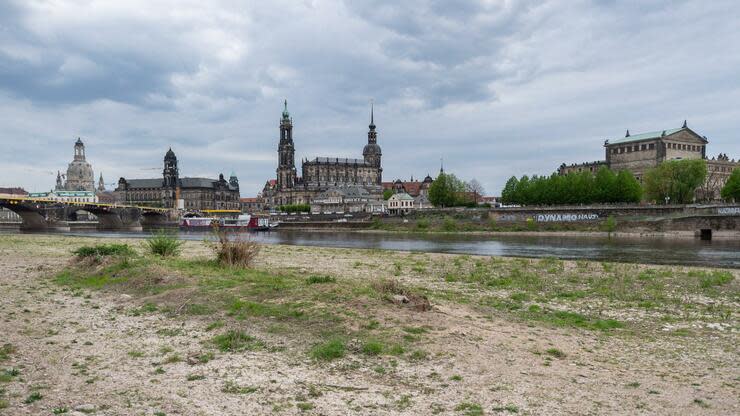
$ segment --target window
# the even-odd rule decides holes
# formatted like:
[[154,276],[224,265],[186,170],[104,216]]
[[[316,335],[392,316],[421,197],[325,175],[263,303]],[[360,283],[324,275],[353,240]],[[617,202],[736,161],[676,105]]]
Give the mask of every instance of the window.
[[650,150],[653,150],[655,148],[655,144],[654,143],[650,143],[648,146],[649,151]]

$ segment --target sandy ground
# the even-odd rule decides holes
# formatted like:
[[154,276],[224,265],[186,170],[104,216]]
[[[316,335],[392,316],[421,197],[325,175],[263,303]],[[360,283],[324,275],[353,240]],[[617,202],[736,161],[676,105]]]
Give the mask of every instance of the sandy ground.
[[[437,303],[431,312],[420,313],[400,308],[389,308],[387,318],[432,328],[421,343],[429,358],[420,361],[353,355],[327,363],[316,363],[300,351],[260,351],[235,354],[220,353],[203,365],[186,358],[209,351],[205,341],[213,336],[202,320],[172,319],[160,314],[133,315],[121,312],[131,308],[136,300],[124,295],[91,291],[76,297],[50,280],[70,260],[69,248],[81,240],[59,237],[13,236],[31,240],[34,244],[2,245],[0,256],[0,331],[2,342],[16,347],[0,368],[19,370],[20,375],[0,385],[7,407],[0,414],[17,415],[84,414],[107,415],[256,415],[267,414],[364,415],[493,414],[572,415],[635,414],[687,415],[696,414],[727,415],[740,413],[737,386],[740,379],[736,341],[713,343],[711,337],[700,342],[684,338],[653,338],[610,336],[598,332],[564,328],[556,329],[482,316],[461,305]],[[277,264],[312,272],[347,273],[349,263],[363,257],[361,250],[280,247],[267,248],[260,259],[262,268]],[[566,354],[561,358],[545,358],[548,348],[557,348]],[[241,393],[223,392],[226,382],[242,388]],[[188,243],[188,256],[204,251],[195,243]],[[40,392],[41,400],[24,403],[32,391]],[[177,354],[184,360],[166,364],[166,357]]]

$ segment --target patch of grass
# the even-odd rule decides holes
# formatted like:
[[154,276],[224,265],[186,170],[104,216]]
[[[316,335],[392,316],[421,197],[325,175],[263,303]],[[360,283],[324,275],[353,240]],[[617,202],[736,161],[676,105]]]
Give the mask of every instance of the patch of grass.
[[334,338],[325,342],[314,345],[310,352],[310,356],[316,360],[329,361],[344,357],[346,348],[343,340],[339,338]]
[[[706,289],[724,285],[734,280],[734,276],[730,272],[726,271],[714,271],[710,272],[693,272],[694,276],[699,278],[699,284],[701,288]],[[691,275],[693,273],[688,273]]]
[[265,346],[263,342],[241,331],[231,330],[224,333],[213,337],[212,341],[221,352],[235,352],[255,350],[263,348]]
[[175,234],[163,230],[159,230],[146,240],[144,245],[148,252],[152,254],[164,257],[173,257],[179,255],[181,248],[184,243],[183,241],[179,240]]
[[336,282],[336,278],[332,276],[324,275],[312,275],[307,278],[306,281],[309,284],[319,284],[334,283]]
[[303,316],[304,312],[293,305],[289,303],[275,303],[257,302],[249,300],[237,300],[232,301],[228,308],[229,315],[242,319],[249,316],[271,317],[283,320],[284,319],[299,318]]
[[52,409],[52,414],[56,414],[54,415],[61,414],[65,414],[69,412],[69,409],[66,407],[57,407]]
[[140,358],[144,356],[145,354],[144,352],[136,350],[132,350],[127,352],[128,355],[133,358]]
[[453,409],[458,412],[462,412],[463,415],[468,416],[482,416],[484,413],[483,409],[480,404],[476,403],[468,402],[462,402]]
[[5,343],[7,344],[3,344],[0,348],[0,361],[4,361],[9,359],[11,355],[15,353],[16,352],[16,348],[11,344],[9,343]]
[[218,263],[224,266],[235,267],[247,269],[251,268],[256,258],[260,251],[260,245],[251,239],[248,235],[236,233],[232,233],[222,230],[216,230],[217,241],[209,245],[216,255],[216,259]]
[[640,384],[639,382],[631,382],[627,384],[626,383],[626,387],[633,388],[637,388],[641,385]]
[[312,403],[308,402],[300,402],[296,403],[296,406],[300,411],[305,412],[313,409],[314,407],[314,405]]
[[400,410],[404,410],[410,407],[413,403],[410,395],[402,395],[395,403],[397,409]]
[[222,387],[221,391],[225,393],[232,394],[248,394],[256,392],[258,388],[254,386],[240,386],[235,382],[231,380],[227,380]]
[[[574,327],[594,330],[609,331],[614,329],[623,328],[625,324],[613,319],[601,319],[589,317],[578,313],[567,311],[552,311],[540,308],[536,305],[531,305],[529,310],[523,313],[524,317],[547,323],[555,326],[566,327]],[[532,306],[537,306],[537,308],[532,308]]]
[[550,348],[545,351],[546,354],[555,358],[561,359],[566,357],[566,354],[560,350],[556,348]]
[[362,352],[367,355],[376,356],[382,354],[384,350],[384,344],[379,341],[375,340],[369,340],[364,343],[362,347]]
[[223,321],[219,320],[217,321],[215,321],[206,326],[205,330],[208,331],[212,331],[212,330],[221,328],[225,326],[225,324]]
[[37,391],[33,391],[24,401],[25,404],[29,404],[33,403],[42,399],[43,397],[41,393]]
[[455,381],[461,381],[463,380],[462,376],[458,375],[454,375],[450,377],[450,380]]
[[187,381],[193,381],[202,380],[206,378],[204,375],[200,374],[189,374],[186,378]]
[[81,246],[72,252],[79,258],[113,256],[131,256],[135,254],[135,251],[127,244],[100,244],[93,246]]
[[403,327],[403,331],[412,334],[423,334],[427,332],[426,328],[420,327]]

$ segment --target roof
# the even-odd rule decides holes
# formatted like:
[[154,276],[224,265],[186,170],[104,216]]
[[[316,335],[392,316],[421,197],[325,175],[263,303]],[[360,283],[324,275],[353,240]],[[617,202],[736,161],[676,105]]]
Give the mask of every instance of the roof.
[[333,157],[335,158],[325,157],[318,157],[313,160],[308,162],[310,164],[352,164],[365,165],[365,159],[347,158],[339,158]]
[[205,188],[209,188],[213,187],[214,183],[219,181],[215,179],[203,178],[180,178],[180,186],[183,188],[194,188],[198,187]]
[[414,200],[413,196],[412,198],[408,193],[397,193],[393,195],[388,199],[403,200]]
[[5,187],[0,187],[0,194],[22,195],[26,195],[29,193],[22,188],[18,187],[13,187],[9,188]]
[[[689,131],[697,136],[701,137],[688,127],[682,127],[665,130],[655,131],[631,135],[624,137],[616,138],[612,139],[608,139],[605,144],[617,144],[633,142],[656,139],[674,134],[679,132],[685,130]],[[702,140],[707,141],[703,137]]]
[[159,188],[163,186],[163,178],[158,178],[156,179],[126,179],[126,183],[133,188]]

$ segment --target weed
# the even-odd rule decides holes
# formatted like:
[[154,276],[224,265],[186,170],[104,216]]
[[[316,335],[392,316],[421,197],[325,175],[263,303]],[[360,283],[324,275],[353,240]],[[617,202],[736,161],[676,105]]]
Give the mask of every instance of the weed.
[[311,275],[313,276],[309,276],[306,280],[308,284],[317,284],[334,283],[336,282],[336,278],[331,276],[321,275]]
[[26,398],[24,402],[25,404],[29,404],[33,403],[42,399],[43,397],[40,392],[36,391],[34,392],[33,392]]
[[566,357],[566,354],[560,350],[556,348],[550,348],[545,351],[545,353],[549,355],[556,358],[561,359]]
[[310,351],[310,356],[317,360],[330,361],[335,359],[342,358],[345,354],[345,344],[343,340],[338,338],[334,338],[322,343],[316,344]]
[[640,384],[639,382],[631,382],[627,384],[626,383],[626,387],[633,388],[637,388],[641,385]]
[[398,399],[395,403],[398,410],[404,410],[408,408],[412,405],[411,396],[409,395],[402,395],[399,400]]
[[450,380],[455,381],[461,381],[463,380],[462,376],[458,375],[454,375],[450,377]]
[[221,328],[225,326],[225,324],[224,322],[219,320],[220,321],[215,321],[208,325],[205,329],[206,331],[210,331],[212,330]]
[[224,266],[230,266],[244,268],[251,268],[260,250],[260,245],[254,241],[247,235],[227,232],[216,228],[215,233],[218,241],[209,245],[214,252],[218,263]]
[[176,235],[173,234],[164,230],[159,230],[146,240],[145,247],[149,253],[164,257],[172,257],[176,256],[180,253],[183,242],[177,239]]
[[79,258],[113,256],[123,256],[121,257],[131,256],[135,254],[134,250],[128,244],[101,244],[93,246],[82,246],[72,252]]
[[703,408],[709,408],[710,406],[703,400],[698,398],[693,400],[693,403]]
[[144,356],[145,355],[144,352],[136,350],[131,350],[133,351],[128,351],[128,355],[133,358],[140,358]]
[[189,374],[186,379],[188,381],[194,381],[201,380],[205,379],[205,376],[201,374]]
[[454,410],[458,412],[462,412],[466,416],[482,416],[484,413],[483,409],[480,404],[476,403],[466,402],[462,402],[456,406]]
[[57,407],[52,409],[52,414],[56,414],[54,415],[61,414],[65,414],[69,412],[69,409],[66,407]]
[[315,407],[314,406],[312,403],[308,402],[298,402],[297,404],[296,402],[296,407],[301,411],[303,412],[311,410]]
[[264,343],[261,341],[241,331],[231,330],[216,336],[211,340],[218,348],[221,352],[236,352],[260,349],[264,347]]
[[248,394],[256,392],[259,388],[252,386],[240,386],[235,382],[231,380],[227,380],[222,387],[221,391],[225,393],[234,394]]

